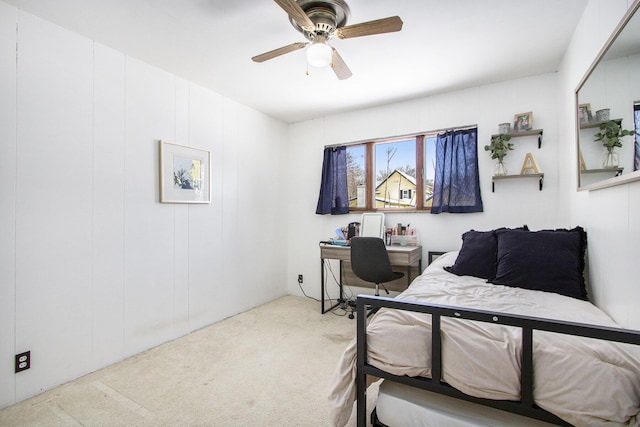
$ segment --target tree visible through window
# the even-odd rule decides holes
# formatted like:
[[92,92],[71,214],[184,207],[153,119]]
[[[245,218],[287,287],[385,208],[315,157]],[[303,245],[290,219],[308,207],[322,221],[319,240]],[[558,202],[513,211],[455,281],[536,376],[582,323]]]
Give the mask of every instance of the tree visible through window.
[[347,146],[348,189],[351,210],[426,210],[430,209],[433,190],[435,147],[435,134],[421,134],[401,138],[367,142]]
[[365,184],[366,180],[365,169],[365,145],[355,145],[347,147],[347,181],[349,201],[349,207],[364,208],[366,207],[366,189]]

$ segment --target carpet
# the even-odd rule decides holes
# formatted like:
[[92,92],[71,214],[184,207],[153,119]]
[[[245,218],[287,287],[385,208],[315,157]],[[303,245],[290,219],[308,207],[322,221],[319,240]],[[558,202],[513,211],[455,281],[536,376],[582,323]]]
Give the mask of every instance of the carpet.
[[[172,341],[53,389],[0,411],[0,426],[133,426],[138,425],[161,426],[329,426],[327,394],[330,381],[337,362],[348,343],[355,335],[356,321],[332,313],[320,314],[319,303],[305,297],[285,296]],[[375,399],[375,390],[369,390],[368,400]],[[353,414],[349,425],[356,425]]]

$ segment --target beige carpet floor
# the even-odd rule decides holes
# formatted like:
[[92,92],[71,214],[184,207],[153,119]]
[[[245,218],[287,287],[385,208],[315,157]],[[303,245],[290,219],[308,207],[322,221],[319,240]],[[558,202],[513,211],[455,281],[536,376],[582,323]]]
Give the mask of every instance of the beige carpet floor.
[[[326,397],[335,366],[346,346],[355,334],[355,320],[329,313],[321,315],[318,302],[302,297],[286,296],[150,350],[14,405],[0,411],[0,426],[302,426],[329,426],[329,408]],[[368,394],[368,400],[376,399],[373,385]],[[352,414],[351,425],[356,425]]]

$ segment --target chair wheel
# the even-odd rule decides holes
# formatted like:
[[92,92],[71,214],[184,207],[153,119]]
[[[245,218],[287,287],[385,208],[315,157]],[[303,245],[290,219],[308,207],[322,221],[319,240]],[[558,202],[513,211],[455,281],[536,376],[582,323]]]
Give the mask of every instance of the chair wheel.
[[355,314],[351,313],[347,316],[351,319],[354,319],[354,315]]

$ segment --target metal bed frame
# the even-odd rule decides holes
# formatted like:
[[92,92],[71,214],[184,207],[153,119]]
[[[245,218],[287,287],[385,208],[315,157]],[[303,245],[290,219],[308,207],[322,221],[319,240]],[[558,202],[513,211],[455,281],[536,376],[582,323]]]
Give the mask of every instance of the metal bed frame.
[[[464,400],[563,426],[571,425],[534,404],[533,389],[533,330],[544,331],[631,344],[640,345],[640,331],[559,321],[525,316],[441,305],[399,300],[392,298],[358,295],[357,300],[357,376],[356,380],[357,414],[357,426],[362,427],[366,426],[366,376],[371,375],[377,377]],[[461,392],[442,381],[441,320],[442,316],[519,327],[522,331],[521,401],[494,400],[472,397]],[[366,317],[368,309],[384,308],[431,314],[432,318],[432,378],[400,376],[393,375],[368,364],[367,357]]]

